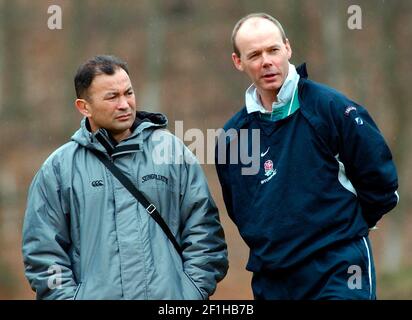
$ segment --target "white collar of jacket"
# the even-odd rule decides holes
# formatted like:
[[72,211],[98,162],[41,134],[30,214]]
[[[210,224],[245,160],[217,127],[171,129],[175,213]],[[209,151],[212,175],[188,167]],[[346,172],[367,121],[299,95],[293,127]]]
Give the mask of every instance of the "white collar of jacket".
[[[289,62],[289,68],[288,75],[277,96],[278,102],[274,102],[272,105],[272,109],[281,107],[287,104],[292,98],[298,82],[300,77],[296,70],[295,66]],[[245,96],[245,102],[247,111],[250,115],[250,113],[255,112],[268,113],[261,103],[259,95],[256,88],[253,83],[246,91]]]

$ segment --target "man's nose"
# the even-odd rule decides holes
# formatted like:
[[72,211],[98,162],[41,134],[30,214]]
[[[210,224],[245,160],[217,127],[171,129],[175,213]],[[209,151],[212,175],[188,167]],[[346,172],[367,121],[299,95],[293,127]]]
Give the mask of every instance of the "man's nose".
[[121,96],[119,99],[118,108],[121,109],[127,109],[129,108],[129,104],[127,98],[125,96]]
[[262,54],[262,66],[264,67],[268,67],[272,65],[272,60],[271,62],[270,55],[268,53],[264,52]]

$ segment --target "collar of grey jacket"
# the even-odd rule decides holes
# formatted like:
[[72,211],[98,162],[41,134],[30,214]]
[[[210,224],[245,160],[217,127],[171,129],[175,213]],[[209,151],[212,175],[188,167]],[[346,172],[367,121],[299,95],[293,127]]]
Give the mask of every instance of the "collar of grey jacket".
[[[136,152],[141,150],[141,144],[134,144],[120,145],[113,137],[109,131],[104,128],[100,128],[93,136],[100,142],[107,152],[111,157],[117,156],[121,154],[127,153]],[[140,124],[145,122],[149,122],[162,127],[167,125],[167,118],[163,114],[159,113],[153,113],[142,111],[138,111],[136,114],[136,118],[133,124],[130,129],[133,133]],[[87,118],[86,119],[85,124],[88,131],[91,132],[91,127],[89,122]]]
[[[94,135],[96,139],[100,142],[110,156],[113,157],[125,153],[135,152],[140,150],[140,144],[131,144],[119,146],[117,141],[113,137],[110,132],[103,128],[100,128]],[[136,128],[141,121],[136,119],[131,128],[132,132]],[[91,132],[90,124],[87,118],[86,121],[86,128]]]
[[113,157],[117,156],[121,154],[135,152],[136,152],[142,149],[141,148],[140,144],[136,144],[118,145],[118,143],[106,129],[101,128],[96,132],[95,136],[97,140],[101,143],[111,157]]

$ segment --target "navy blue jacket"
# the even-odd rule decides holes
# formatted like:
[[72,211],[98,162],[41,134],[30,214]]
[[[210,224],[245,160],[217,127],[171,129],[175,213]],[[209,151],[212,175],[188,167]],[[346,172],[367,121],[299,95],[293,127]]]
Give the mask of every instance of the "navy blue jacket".
[[[396,190],[398,186],[396,169],[389,149],[382,135],[367,111],[362,107],[335,90],[307,79],[306,65],[297,68],[301,77],[298,86],[300,109],[285,119],[275,122],[261,119],[259,112],[247,113],[246,106],[231,118],[224,127],[225,132],[240,132],[241,128],[247,130],[249,139],[240,139],[240,134],[222,135],[226,152],[225,161],[219,164],[219,147],[216,148],[216,166],[228,214],[237,226],[242,237],[250,248],[250,253],[247,269],[253,272],[264,270],[281,270],[303,263],[308,258],[322,250],[326,250],[345,241],[368,235],[369,228],[374,226],[382,216],[396,206],[398,199]],[[241,170],[248,166],[240,163],[230,164],[230,146],[251,152],[251,129],[260,129],[259,173],[252,175],[243,175]]]

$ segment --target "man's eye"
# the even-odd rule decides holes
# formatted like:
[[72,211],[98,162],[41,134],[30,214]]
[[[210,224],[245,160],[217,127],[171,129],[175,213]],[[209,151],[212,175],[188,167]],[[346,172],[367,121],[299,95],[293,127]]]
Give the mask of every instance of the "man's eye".
[[129,96],[133,94],[133,91],[129,91],[128,93],[127,91],[127,95],[129,95]]

